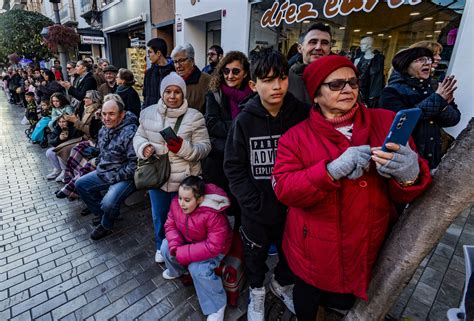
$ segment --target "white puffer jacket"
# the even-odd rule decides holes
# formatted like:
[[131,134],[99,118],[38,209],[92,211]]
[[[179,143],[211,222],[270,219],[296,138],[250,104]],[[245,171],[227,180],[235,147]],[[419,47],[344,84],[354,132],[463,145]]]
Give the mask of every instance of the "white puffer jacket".
[[[168,192],[174,192],[178,190],[180,182],[187,176],[201,174],[201,166],[200,161],[208,155],[211,149],[210,140],[203,115],[197,109],[189,108],[186,99],[180,108],[167,108],[161,98],[158,103],[150,106],[141,111],[139,122],[140,124],[133,140],[133,145],[138,158],[144,159],[143,151],[146,146],[153,145],[156,155],[161,155],[169,152],[169,157],[171,165],[171,174],[168,182],[163,185],[161,189]],[[180,149],[176,154],[168,150],[167,146],[165,141],[159,132],[163,129],[169,126],[174,129],[177,118],[182,115],[184,115],[178,131],[176,134],[184,140]]]

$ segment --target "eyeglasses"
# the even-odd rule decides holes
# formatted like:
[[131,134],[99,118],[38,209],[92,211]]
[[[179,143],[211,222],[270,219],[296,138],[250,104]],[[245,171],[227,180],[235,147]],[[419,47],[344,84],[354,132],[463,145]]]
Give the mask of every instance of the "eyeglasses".
[[70,70],[72,69],[72,67],[68,67],[65,69]]
[[242,69],[237,68],[233,68],[231,69],[227,68],[223,68],[222,70],[223,74],[227,76],[228,75],[232,72],[232,74],[236,76],[236,75],[240,74],[241,70]]
[[189,58],[187,57],[185,58],[180,59],[176,60],[173,60],[173,63],[176,65],[181,65],[186,62]]
[[347,83],[353,89],[357,89],[359,86],[359,82],[357,78],[353,77],[346,81],[341,79],[338,79],[330,82],[324,83],[321,84],[323,85],[327,85],[331,91],[339,91],[343,89],[346,85]]
[[428,64],[432,64],[433,60],[432,58],[428,57],[421,57],[416,59],[412,62],[417,63]]

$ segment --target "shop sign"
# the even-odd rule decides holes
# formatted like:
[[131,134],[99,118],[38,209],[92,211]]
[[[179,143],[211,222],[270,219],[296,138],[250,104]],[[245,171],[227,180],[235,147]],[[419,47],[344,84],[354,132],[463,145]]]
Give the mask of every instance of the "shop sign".
[[[260,21],[262,28],[279,26],[283,21],[287,24],[298,23],[308,19],[313,19],[319,17],[319,12],[315,10],[312,2],[306,2],[299,5],[290,2],[292,0],[286,0],[281,3],[277,0],[276,0],[270,8],[264,12]],[[362,11],[371,12],[378,4],[381,0],[325,0],[325,3],[323,7],[323,14],[327,19],[332,18],[339,14],[339,15],[346,16],[354,12]],[[416,5],[422,2],[422,0],[384,0],[391,9],[397,8],[403,4]]]
[[132,47],[144,47],[146,46],[146,42],[145,40],[141,40],[138,38],[132,38],[130,41],[131,48]]
[[104,45],[105,43],[105,39],[104,37],[90,36],[86,36],[82,35],[81,38],[81,43],[84,44],[97,44]]

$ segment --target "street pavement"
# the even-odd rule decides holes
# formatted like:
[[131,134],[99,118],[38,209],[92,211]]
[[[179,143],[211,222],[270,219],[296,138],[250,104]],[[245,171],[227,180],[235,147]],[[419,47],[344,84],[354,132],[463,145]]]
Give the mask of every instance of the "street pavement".
[[[123,206],[121,217],[117,223],[113,234],[97,242],[89,239],[92,230],[90,215],[83,217],[79,213],[84,207],[81,201],[58,200],[53,193],[62,186],[54,181],[47,181],[46,176],[50,169],[42,147],[29,143],[23,131],[29,126],[19,125],[24,109],[8,104],[4,95],[0,90],[0,219],[1,223],[0,248],[0,321],[9,320],[204,320],[193,286],[184,286],[180,280],[166,281],[161,276],[164,266],[154,262],[154,243],[149,203],[143,195],[142,201],[130,206]],[[474,244],[474,216],[470,208],[464,211],[452,225],[438,245],[425,259],[389,314],[396,320],[407,318],[413,320],[445,320],[447,308],[459,306],[464,282],[464,263],[462,251],[462,244]],[[295,320],[279,301],[270,295],[267,299],[267,320]],[[247,295],[246,291],[241,297],[238,307],[227,309],[226,320],[237,320],[245,314]]]

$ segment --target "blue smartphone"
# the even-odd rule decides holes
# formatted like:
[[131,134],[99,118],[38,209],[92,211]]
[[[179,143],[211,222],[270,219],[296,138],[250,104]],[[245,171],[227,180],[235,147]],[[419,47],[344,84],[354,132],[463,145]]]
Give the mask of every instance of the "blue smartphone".
[[389,151],[385,146],[388,142],[395,143],[401,145],[406,145],[410,136],[418,121],[421,115],[421,109],[417,108],[407,109],[401,110],[397,113],[393,121],[389,132],[382,146],[382,151]]

